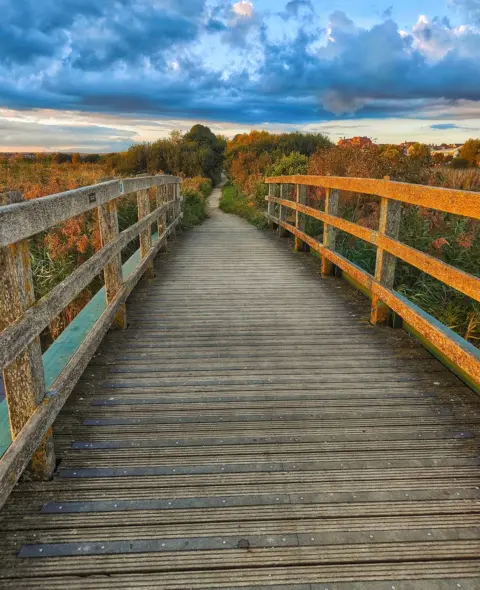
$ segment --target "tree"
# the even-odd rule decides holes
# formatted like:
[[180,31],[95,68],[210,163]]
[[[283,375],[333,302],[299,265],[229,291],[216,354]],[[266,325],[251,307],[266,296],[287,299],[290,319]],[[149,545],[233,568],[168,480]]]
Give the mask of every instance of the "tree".
[[219,183],[223,166],[225,143],[223,138],[218,138],[208,127],[198,124],[193,126],[189,132],[183,137],[182,146],[182,162],[184,150],[188,156],[188,161],[184,164],[189,166],[189,176],[202,175],[211,178],[214,183]]
[[428,145],[417,142],[410,146],[408,150],[408,156],[423,162],[426,166],[430,162],[431,156],[430,149]]
[[71,163],[72,159],[72,155],[71,154],[61,153],[56,153],[54,157],[55,162],[58,164],[67,163]]
[[461,148],[459,154],[460,158],[467,161],[471,166],[476,166],[480,165],[480,139],[468,139],[465,143]]
[[267,168],[266,173],[267,176],[277,176],[302,174],[302,175],[307,173],[308,157],[298,152],[292,152],[287,156],[284,155],[272,165]]

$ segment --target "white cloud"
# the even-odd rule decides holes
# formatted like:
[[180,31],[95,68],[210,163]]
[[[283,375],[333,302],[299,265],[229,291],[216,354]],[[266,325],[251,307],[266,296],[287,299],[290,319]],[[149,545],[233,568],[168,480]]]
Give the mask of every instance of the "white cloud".
[[447,23],[436,20],[430,21],[425,15],[420,15],[416,23],[412,28],[412,36],[414,40],[414,47],[423,53],[426,57],[432,61],[438,61],[443,59],[456,45],[456,37],[462,34],[465,30],[451,28]]
[[241,0],[233,5],[232,9],[238,16],[246,18],[252,18],[253,14],[253,4],[248,0]]

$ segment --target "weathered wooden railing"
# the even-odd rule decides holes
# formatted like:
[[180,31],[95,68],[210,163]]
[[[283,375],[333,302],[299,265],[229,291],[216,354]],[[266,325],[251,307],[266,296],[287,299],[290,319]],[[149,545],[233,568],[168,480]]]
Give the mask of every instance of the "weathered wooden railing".
[[[54,469],[55,459],[51,429],[53,422],[108,329],[114,324],[121,328],[126,328],[125,300],[142,276],[153,277],[153,259],[181,219],[180,178],[169,176],[141,176],[136,178],[115,180],[21,203],[21,193],[15,192],[0,195],[0,233],[0,366],[2,370],[12,442],[0,460],[0,507],[26,466],[32,479],[47,479]],[[29,238],[73,217],[97,208],[102,248],[44,297],[35,301],[29,250]],[[39,337],[45,327],[103,270],[105,286],[42,356]],[[137,193],[138,222],[119,234],[117,199],[132,193]],[[139,236],[140,248],[122,267],[121,250]],[[156,207],[152,212],[148,190],[155,188]],[[159,230],[152,234],[153,224]]]
[[[462,271],[436,258],[398,241],[402,204],[414,205],[480,220],[480,194],[472,192],[394,182],[387,178],[383,180],[337,177],[303,176],[267,177],[266,182],[269,186],[267,219],[278,227],[279,236],[290,231],[295,237],[295,249],[301,249],[302,241],[321,256],[321,273],[328,276],[335,265],[372,298],[371,322],[375,324],[385,322],[391,310],[399,316],[409,330],[429,345],[433,351],[474,388],[480,387],[480,357],[479,350],[393,289],[396,259],[400,259],[475,300],[480,302],[480,278]],[[378,232],[347,220],[338,216],[339,190],[381,197]],[[371,275],[335,251],[335,236],[338,229],[377,247],[375,275]],[[326,193],[324,211],[305,205],[308,186],[324,188]],[[305,233],[305,215],[324,222],[323,241],[318,241]],[[289,185],[295,185],[295,201],[289,200],[285,192]],[[295,225],[288,223],[287,214],[289,210],[295,211]],[[281,198],[275,196],[278,184]],[[279,209],[278,216],[274,214],[276,205]]]

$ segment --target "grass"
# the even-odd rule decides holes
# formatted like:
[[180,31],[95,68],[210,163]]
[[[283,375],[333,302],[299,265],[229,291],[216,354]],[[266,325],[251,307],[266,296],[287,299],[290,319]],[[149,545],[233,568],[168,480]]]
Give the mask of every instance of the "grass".
[[254,203],[241,194],[235,186],[228,184],[223,187],[222,192],[222,197],[220,201],[220,208],[225,212],[235,214],[245,219],[250,223],[259,229],[263,229],[267,227],[268,223],[264,215],[264,211],[259,209]]
[[208,217],[207,212],[207,201],[212,192],[212,181],[208,178],[198,177],[195,177],[184,180],[181,186],[181,192],[184,197],[182,227],[184,229],[190,229],[195,226],[201,224]]
[[22,190],[25,199],[32,199],[73,189],[82,186],[86,186],[94,184],[104,177],[112,176],[112,169],[104,164],[94,164],[86,163],[72,164],[66,163],[60,164],[42,161],[27,161],[20,159],[0,159],[0,193],[9,190]]
[[190,229],[195,226],[201,224],[207,217],[206,207],[207,199],[200,194],[186,194],[184,197],[184,204],[182,224],[181,223],[183,229]]

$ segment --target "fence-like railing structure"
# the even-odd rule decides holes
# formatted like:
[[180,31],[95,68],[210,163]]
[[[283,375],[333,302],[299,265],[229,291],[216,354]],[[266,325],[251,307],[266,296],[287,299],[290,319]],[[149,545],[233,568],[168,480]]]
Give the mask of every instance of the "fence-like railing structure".
[[[266,178],[269,188],[267,217],[270,223],[276,225],[281,236],[288,231],[295,236],[295,249],[300,249],[304,243],[321,256],[321,273],[328,276],[336,266],[372,297],[371,322],[375,324],[385,322],[391,310],[400,316],[410,331],[431,345],[433,351],[471,385],[476,388],[480,386],[480,351],[472,345],[393,289],[394,284],[396,259],[400,259],[475,300],[480,302],[480,279],[421,251],[398,241],[402,207],[405,203],[471,218],[476,220],[480,219],[480,195],[473,192],[394,182],[386,178],[382,180],[355,178],[296,175]],[[339,190],[380,197],[379,230],[373,230],[338,216]],[[375,274],[371,275],[334,250],[337,229],[377,247]],[[325,207],[323,211],[307,206],[307,187],[320,187],[325,189]],[[305,219],[307,215],[324,223],[323,242],[318,241],[305,233]],[[289,211],[295,211],[295,226],[288,222],[287,215]],[[287,198],[290,185],[295,187],[295,201]]]
[[[0,367],[3,371],[3,380],[12,442],[0,460],[0,507],[27,465],[32,479],[46,479],[54,472],[55,460],[51,428],[56,417],[108,329],[114,324],[121,328],[126,328],[125,300],[142,276],[153,277],[153,259],[182,218],[180,179],[172,176],[144,176],[110,181],[29,201],[21,201],[21,192],[11,192],[0,195],[0,231]],[[103,247],[39,301],[35,300],[29,249],[29,238],[58,224],[96,208]],[[39,335],[85,287],[103,271],[105,285],[44,354],[41,350]],[[117,212],[117,199],[136,192],[139,221],[120,233]],[[140,249],[122,266],[122,249],[139,236]],[[151,208],[149,189],[155,189],[155,209]]]

